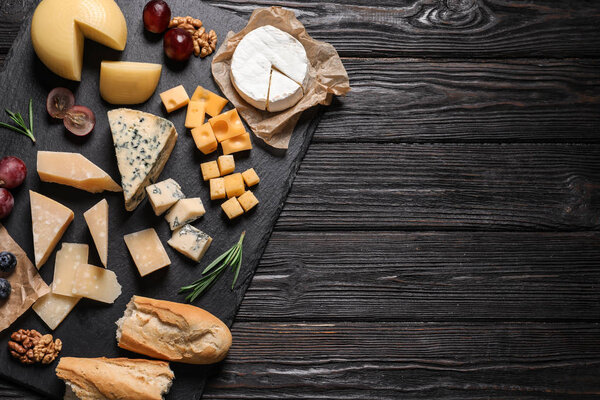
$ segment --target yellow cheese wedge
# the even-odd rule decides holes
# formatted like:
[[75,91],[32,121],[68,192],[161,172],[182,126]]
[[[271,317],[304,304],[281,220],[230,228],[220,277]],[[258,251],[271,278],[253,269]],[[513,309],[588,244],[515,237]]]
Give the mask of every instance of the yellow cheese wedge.
[[83,214],[93,239],[102,263],[106,268],[107,264],[108,238],[108,204],[105,198],[103,199]]
[[124,50],[127,39],[127,27],[125,19],[118,5],[112,0],[43,0],[37,7],[32,18],[31,33],[32,44],[36,53],[42,62],[54,73],[64,78],[77,81],[81,81],[81,76],[84,46],[84,37],[117,50]]
[[66,317],[80,300],[78,297],[70,297],[52,293],[48,293],[36,301],[32,308],[51,330],[55,330],[58,326]]
[[104,171],[82,155],[78,153],[38,151],[37,156],[37,171],[42,181],[62,184],[84,190],[93,193],[97,193],[106,190],[117,192],[122,191],[122,188]]
[[145,102],[152,96],[159,82],[161,74],[162,66],[159,64],[136,62],[112,61],[102,61],[100,72],[100,93],[102,98],[109,103],[122,105],[125,104],[139,104]]
[[78,296],[74,296],[72,290],[76,278],[75,275],[77,268],[82,264],[87,264],[89,252],[89,248],[87,244],[69,243],[63,243],[61,248],[57,253],[55,259],[55,265],[53,282],[52,287],[52,293],[73,297],[80,297]]
[[35,260],[35,264],[38,269],[43,265],[73,219],[74,215],[72,210],[53,200],[36,192],[30,190],[30,204],[31,208],[33,237]]

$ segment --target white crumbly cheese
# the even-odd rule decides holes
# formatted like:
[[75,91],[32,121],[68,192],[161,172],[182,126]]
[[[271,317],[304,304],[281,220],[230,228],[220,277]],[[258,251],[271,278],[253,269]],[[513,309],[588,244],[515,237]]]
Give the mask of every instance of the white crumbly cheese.
[[303,96],[303,91],[301,86],[297,83],[276,70],[272,70],[271,81],[269,92],[269,97],[267,109],[271,112],[281,111],[291,107],[299,101]]
[[187,199],[183,199],[177,202],[168,212],[165,217],[165,218],[169,224],[171,230],[177,229],[199,218],[205,214],[205,210],[202,202],[200,198],[191,198]]
[[200,230],[188,224],[173,232],[172,237],[167,243],[176,250],[187,257],[197,262],[203,257],[212,242],[212,238],[208,235]]
[[161,215],[181,199],[185,198],[180,186],[175,180],[170,178],[166,180],[146,187],[146,190],[152,207],[156,215]]

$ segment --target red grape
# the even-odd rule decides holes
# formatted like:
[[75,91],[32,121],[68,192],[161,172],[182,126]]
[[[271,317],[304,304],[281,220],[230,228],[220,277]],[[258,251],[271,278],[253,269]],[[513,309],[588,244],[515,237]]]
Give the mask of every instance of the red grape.
[[153,33],[162,33],[167,29],[171,19],[171,11],[167,3],[161,0],[151,0],[145,6],[143,12],[143,20],[145,29]]
[[72,133],[77,136],[84,136],[88,134],[93,130],[96,121],[94,113],[88,107],[77,105],[68,110],[63,121],[65,127]]
[[27,174],[27,169],[25,163],[20,159],[16,157],[12,156],[8,156],[0,159],[0,186],[5,188],[10,189],[17,187],[22,184]]
[[73,107],[75,103],[75,98],[72,92],[68,89],[60,87],[57,87],[50,92],[47,98],[47,110],[50,115],[54,118],[63,119],[67,111]]
[[176,61],[187,61],[193,52],[193,39],[191,34],[183,28],[175,28],[168,30],[164,37],[164,49],[166,56]]
[[4,188],[0,188],[0,219],[7,217],[12,211],[14,204],[14,199],[12,195],[8,190]]

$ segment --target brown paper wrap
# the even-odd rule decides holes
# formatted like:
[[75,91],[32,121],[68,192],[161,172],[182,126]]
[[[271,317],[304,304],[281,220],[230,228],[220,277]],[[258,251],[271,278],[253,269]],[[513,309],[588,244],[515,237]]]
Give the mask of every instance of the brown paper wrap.
[[11,285],[12,292],[7,300],[0,300],[0,331],[5,330],[21,315],[40,297],[50,292],[50,288],[42,279],[37,270],[21,247],[13,240],[4,227],[0,223],[0,251],[8,251],[14,254],[17,259],[17,266],[14,272],[7,276],[0,275],[9,281]]
[[[349,78],[336,50],[333,46],[327,43],[315,40],[309,36],[303,25],[295,16],[294,12],[278,7],[256,9],[251,16],[246,27],[237,33],[229,32],[226,39],[218,50],[212,62],[212,72],[215,80],[224,94],[233,104],[255,134],[271,146],[279,148],[287,148],[295,126],[301,114],[305,110],[318,104],[330,105],[333,95],[345,95],[350,89]],[[256,109],[241,98],[231,83],[230,76],[231,57],[240,40],[249,32],[263,25],[271,25],[290,34],[300,41],[304,47],[311,65],[309,71],[309,78],[304,96],[295,106],[281,112],[273,113]]]

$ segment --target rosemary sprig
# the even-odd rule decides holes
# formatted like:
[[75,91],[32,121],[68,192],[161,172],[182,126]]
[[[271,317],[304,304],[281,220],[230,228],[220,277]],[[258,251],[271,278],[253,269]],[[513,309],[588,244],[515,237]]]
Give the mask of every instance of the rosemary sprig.
[[29,127],[27,127],[24,119],[20,113],[16,113],[9,110],[5,108],[5,111],[17,126],[11,125],[0,121],[0,127],[5,127],[3,128],[9,129],[27,136],[28,136],[35,144],[36,140],[33,134],[33,119],[32,100],[30,97],[29,104]]
[[231,266],[234,273],[234,277],[231,288],[233,290],[239,274],[242,262],[242,246],[245,235],[244,231],[235,245],[227,251],[218,257],[205,268],[202,273],[203,275],[201,278],[189,285],[182,287],[178,293],[191,292],[186,296],[185,301],[192,302],[207,290],[227,267]]

